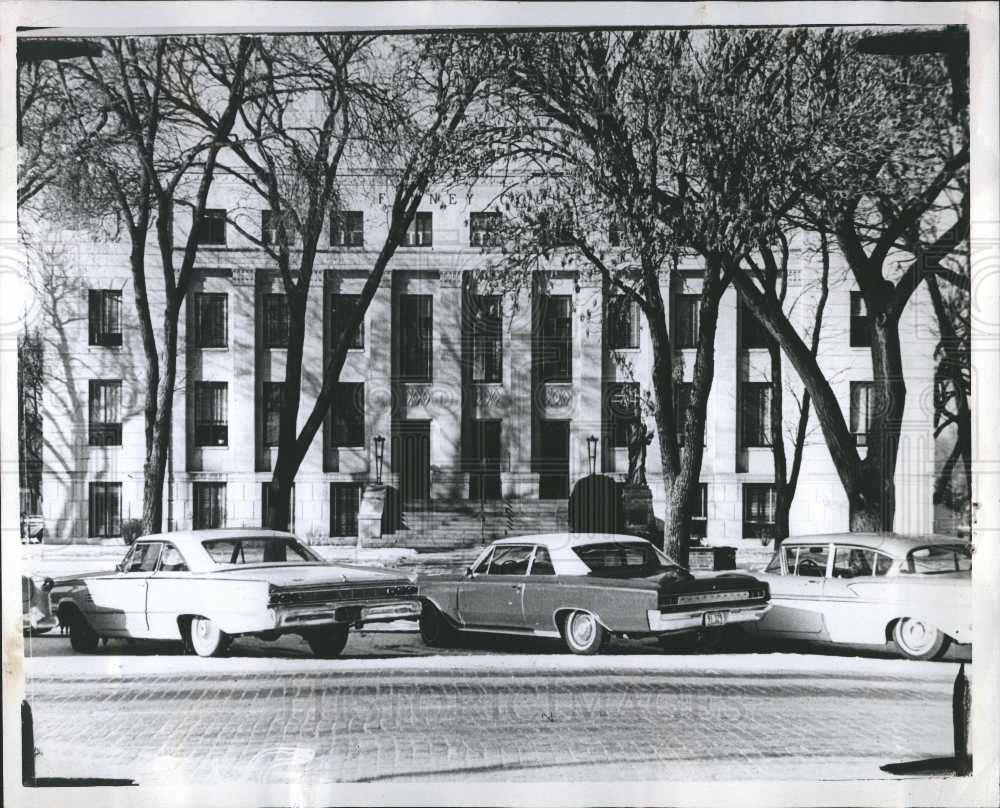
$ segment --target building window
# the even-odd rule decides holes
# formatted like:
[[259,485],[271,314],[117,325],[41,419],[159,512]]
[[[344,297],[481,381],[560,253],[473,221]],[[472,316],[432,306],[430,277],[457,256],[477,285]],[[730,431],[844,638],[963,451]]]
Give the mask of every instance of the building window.
[[[347,322],[354,312],[356,306],[360,305],[361,295],[333,294],[331,298],[331,339],[330,346],[331,350],[335,349],[340,340]],[[347,345],[348,349],[364,349],[364,322],[363,318],[357,329],[351,334]]]
[[228,385],[224,382],[195,382],[195,446],[226,446],[228,442],[228,422],[227,409]]
[[429,295],[400,295],[399,318],[401,335],[400,344],[400,373],[402,381],[415,382],[432,382],[433,366],[433,298]]
[[428,247],[433,245],[433,218],[431,212],[417,212],[406,232],[403,246],[410,247]]
[[282,293],[269,293],[262,296],[262,320],[263,342],[265,348],[287,348],[289,332],[289,311],[287,297]]
[[699,311],[700,295],[680,294],[673,297],[673,341],[675,349],[697,348],[699,332]]
[[[261,528],[267,528],[267,516],[269,507],[270,489],[270,482],[265,482],[261,484]],[[290,489],[289,516],[289,523],[288,528],[290,532],[294,532],[295,528],[295,486],[293,482]]]
[[614,383],[609,385],[608,403],[609,421],[612,443],[613,448],[627,448],[629,444],[630,433],[633,425],[639,420],[639,384],[632,382],[626,383]]
[[262,399],[263,407],[263,442],[265,447],[277,446],[279,442],[281,412],[284,406],[284,382],[264,382]]
[[196,344],[201,348],[227,348],[228,333],[227,316],[227,301],[228,295],[224,293],[196,293],[195,298],[195,320]]
[[89,345],[112,347],[122,346],[122,326],[121,322],[122,300],[122,294],[120,290],[89,290]]
[[559,247],[572,246],[574,242],[573,224],[571,216],[565,212],[543,210],[538,213],[537,222],[539,237],[539,242],[542,247]]
[[639,347],[639,308],[637,303],[623,294],[619,294],[610,298],[608,304],[608,332],[611,349],[634,349]]
[[199,245],[226,245],[226,219],[227,213],[226,209],[205,209],[196,226],[196,240]]
[[334,211],[331,215],[330,245],[334,247],[345,247],[364,246],[364,230],[363,211]]
[[867,307],[863,295],[860,291],[850,291],[850,347],[870,347],[871,343],[868,320]]
[[771,345],[772,339],[769,332],[744,303],[741,298],[740,317],[740,342],[743,349],[766,349]]
[[473,382],[502,382],[502,367],[503,361],[501,297],[493,295],[488,296],[477,296],[473,298],[472,324]]
[[279,220],[284,220],[287,244],[295,243],[297,234],[293,217],[287,213],[282,215],[270,210],[261,210],[261,230],[262,240],[265,245],[279,245],[278,232],[278,226]]
[[193,487],[193,529],[215,529],[224,527],[226,522],[226,484],[219,482],[194,482]]
[[707,537],[707,495],[708,487],[707,483],[699,483],[693,493],[694,499],[689,520],[690,537],[701,539]]
[[121,398],[122,381],[118,380],[90,380],[89,385],[89,446],[118,446],[122,445]]
[[330,536],[357,536],[358,530],[358,516],[361,492],[361,486],[356,483],[331,483],[330,490]]
[[871,425],[871,417],[874,401],[874,386],[872,381],[851,381],[850,386],[850,427],[857,446],[867,446],[867,440]]
[[335,385],[331,416],[331,446],[335,448],[340,447],[365,447],[365,392],[363,383],[342,382]]
[[90,536],[106,538],[119,537],[121,533],[121,483],[89,483],[89,523]]
[[541,380],[552,382],[572,382],[572,298],[568,295],[550,295],[543,298],[542,304],[541,333],[539,362]]
[[500,233],[502,226],[502,214],[498,212],[472,212],[470,216],[470,246],[489,247],[500,245]]
[[743,484],[743,538],[752,538],[773,537],[776,506],[776,492],[773,484]]
[[772,387],[771,383],[744,382],[742,386],[742,447],[765,447],[771,445],[771,405]]
[[693,385],[691,382],[676,382],[674,385],[674,412],[676,436],[677,443],[679,447],[683,447],[685,443],[685,432],[688,408]]

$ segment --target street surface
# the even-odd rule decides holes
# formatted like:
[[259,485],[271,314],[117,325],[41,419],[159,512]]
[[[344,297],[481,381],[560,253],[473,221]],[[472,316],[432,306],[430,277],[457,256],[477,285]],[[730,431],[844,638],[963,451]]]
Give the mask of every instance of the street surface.
[[653,643],[618,641],[602,656],[578,657],[561,652],[558,642],[477,637],[445,651],[425,648],[410,624],[399,623],[395,630],[354,632],[340,660],[316,660],[297,637],[274,643],[238,639],[224,659],[204,659],[182,655],[177,645],[112,642],[92,656],[75,655],[59,634],[26,639],[26,695],[33,709],[38,776],[128,778],[147,785],[193,781],[292,782],[427,780],[600,781],[889,778],[879,766],[952,754],[951,694],[957,666],[953,661],[919,663],[895,659],[888,654],[781,649],[766,653],[722,654],[662,650]]

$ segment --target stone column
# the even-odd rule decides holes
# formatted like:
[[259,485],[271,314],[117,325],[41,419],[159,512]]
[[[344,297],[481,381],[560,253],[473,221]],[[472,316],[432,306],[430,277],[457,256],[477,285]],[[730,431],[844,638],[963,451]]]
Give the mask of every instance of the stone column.
[[[601,430],[604,389],[603,358],[603,285],[601,275],[595,271],[580,271],[578,279],[579,291],[574,298],[573,325],[573,386],[575,394],[574,416],[570,428],[570,456],[569,460],[570,492],[577,479],[590,474],[587,438],[593,434],[604,440]],[[605,447],[598,445],[598,473],[600,470],[600,455]]]
[[370,304],[366,321],[365,343],[368,360],[368,371],[366,379],[366,416],[368,436],[368,449],[371,457],[370,480],[374,484],[376,473],[373,440],[378,434],[385,438],[382,480],[384,484],[395,486],[399,483],[391,476],[392,462],[392,419],[393,415],[392,374],[392,272],[386,271]]
[[530,288],[522,288],[505,301],[503,328],[503,368],[506,396],[509,403],[502,428],[503,450],[508,463],[501,473],[502,492],[505,497],[538,497],[539,474],[533,472],[531,467],[532,455],[532,294]]
[[256,364],[253,358],[256,348],[256,286],[254,269],[234,268],[232,272],[232,286],[229,309],[229,347],[231,362],[228,408],[228,437],[226,515],[226,525],[239,526],[260,524],[255,514],[260,490],[252,490],[256,465],[255,448],[257,415],[256,410]]
[[431,418],[430,453],[431,477],[431,497],[437,499],[466,497],[468,493],[468,474],[461,472],[462,386],[461,342],[463,331],[463,284],[461,270],[441,270],[433,304],[433,380],[429,410]]
[[708,544],[739,539],[742,533],[742,484],[733,474],[747,471],[747,453],[738,446],[738,424],[740,416],[741,378],[740,346],[738,340],[738,294],[731,286],[723,294],[720,300],[715,349],[715,373],[706,415],[706,447],[702,467],[702,478],[710,477],[718,482],[709,489],[707,534]]

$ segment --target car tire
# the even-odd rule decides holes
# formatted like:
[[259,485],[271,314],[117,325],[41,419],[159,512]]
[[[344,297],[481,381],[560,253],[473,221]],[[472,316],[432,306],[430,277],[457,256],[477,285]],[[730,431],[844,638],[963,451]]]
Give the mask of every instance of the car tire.
[[432,647],[443,647],[449,645],[454,639],[455,632],[452,626],[448,623],[447,619],[433,603],[424,602],[419,620],[419,627],[421,638],[425,645]]
[[191,648],[199,657],[213,657],[222,655],[227,649],[232,638],[223,631],[210,619],[203,617],[194,617],[191,621],[188,628],[188,641]]
[[70,626],[70,643],[73,650],[78,653],[90,654],[96,652],[100,638],[83,615],[77,612],[72,615]]
[[311,632],[305,636],[306,641],[310,647],[314,655],[320,658],[329,659],[335,658],[341,654],[347,642],[349,633],[349,626],[345,624],[339,624],[330,626]]
[[605,641],[607,634],[606,630],[592,613],[580,610],[569,613],[561,623],[561,632],[566,646],[572,653],[584,655],[592,655],[598,653]]
[[947,647],[949,640],[947,636],[934,627],[920,620],[913,618],[904,618],[896,622],[893,629],[893,639],[897,648],[904,657],[914,660],[932,660],[943,654]]

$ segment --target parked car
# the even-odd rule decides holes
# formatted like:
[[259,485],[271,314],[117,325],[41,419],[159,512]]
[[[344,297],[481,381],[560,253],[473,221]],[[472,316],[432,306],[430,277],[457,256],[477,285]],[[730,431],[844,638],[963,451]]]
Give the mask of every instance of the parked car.
[[26,634],[34,636],[46,633],[57,625],[57,620],[51,609],[50,598],[50,591],[53,585],[53,579],[40,576],[21,576],[22,588],[22,602],[23,630]]
[[350,626],[419,616],[416,583],[398,573],[363,567],[327,563],[289,533],[241,529],[174,532],[138,538],[114,571],[54,580],[51,600],[61,625],[68,626],[72,647],[79,652],[94,652],[100,638],[118,637],[184,641],[188,649],[204,657],[222,654],[234,637],[250,635],[273,641],[283,634],[300,634],[318,657],[334,657],[344,649]]
[[446,644],[456,630],[562,638],[569,650],[579,654],[595,654],[612,634],[633,637],[665,636],[761,619],[769,608],[768,586],[750,575],[732,574],[718,577],[696,578],[645,540],[628,535],[559,533],[508,538],[490,544],[464,574],[419,577],[418,581],[422,610],[419,624],[422,638],[429,645]]
[[891,640],[904,656],[921,661],[942,655],[950,643],[972,643],[971,544],[961,539],[942,536],[906,536],[853,533],[829,536],[796,537],[783,542],[760,577],[770,585],[773,609],[750,629],[762,635],[839,644],[888,644]]

